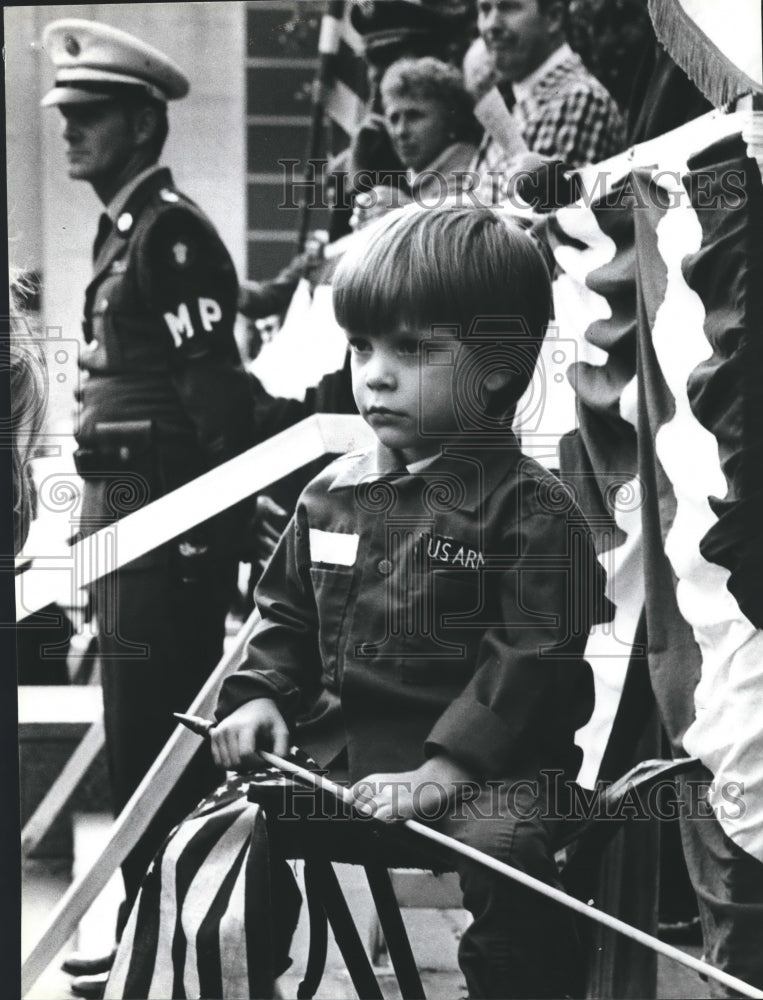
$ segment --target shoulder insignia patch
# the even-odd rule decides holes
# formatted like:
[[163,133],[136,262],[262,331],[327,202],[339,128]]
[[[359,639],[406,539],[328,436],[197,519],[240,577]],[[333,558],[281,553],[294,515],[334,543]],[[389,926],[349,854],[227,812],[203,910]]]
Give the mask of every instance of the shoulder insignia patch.
[[173,191],[169,189],[165,188],[160,190],[159,196],[164,202],[171,203],[178,203],[180,200],[179,196]]
[[189,249],[188,244],[178,240],[172,247],[172,252],[175,263],[178,267],[183,267],[187,265],[189,261]]

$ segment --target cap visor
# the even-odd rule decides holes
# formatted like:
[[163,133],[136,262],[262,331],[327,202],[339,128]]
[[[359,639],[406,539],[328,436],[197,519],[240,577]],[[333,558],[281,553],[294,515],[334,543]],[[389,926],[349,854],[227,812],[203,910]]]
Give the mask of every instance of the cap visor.
[[78,104],[99,103],[114,100],[113,94],[102,93],[71,87],[53,87],[43,98],[39,105],[43,107]]

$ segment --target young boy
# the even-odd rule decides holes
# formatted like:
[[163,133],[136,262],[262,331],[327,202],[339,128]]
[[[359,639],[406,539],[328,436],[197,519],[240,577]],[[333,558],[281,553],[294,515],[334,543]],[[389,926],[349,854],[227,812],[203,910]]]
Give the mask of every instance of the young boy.
[[[603,581],[586,522],[554,477],[522,454],[510,429],[514,408],[531,379],[550,309],[550,281],[532,240],[486,208],[408,208],[376,222],[363,246],[345,256],[334,278],[335,312],[349,339],[355,400],[378,440],[373,451],[339,458],[307,486],[255,595],[262,615],[244,666],[223,685],[211,744],[216,762],[227,769],[246,769],[258,748],[284,754],[294,740],[332,774],[348,777],[361,808],[386,821],[413,817],[434,822],[441,831],[554,884],[553,832],[564,807],[564,780],[575,778],[581,759],[573,734],[590,716],[594,699],[590,670],[582,657],[588,631],[602,603]],[[460,942],[459,959],[471,997],[560,997],[581,990],[579,957],[570,912],[461,856],[454,856],[467,908],[475,918]]]

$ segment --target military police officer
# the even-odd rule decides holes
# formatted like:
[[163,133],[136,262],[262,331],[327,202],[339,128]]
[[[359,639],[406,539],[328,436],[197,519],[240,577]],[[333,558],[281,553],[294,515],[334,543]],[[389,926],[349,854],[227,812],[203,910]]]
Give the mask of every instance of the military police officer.
[[[167,101],[184,97],[190,86],[182,71],[163,53],[122,31],[89,20],[65,19],[47,25],[42,42],[56,69],[55,85],[41,102],[61,111],[69,177],[89,182],[104,206],[93,251],[93,275],[85,294],[76,463],[83,482],[81,532],[88,534],[185,483],[243,450],[252,440],[248,384],[233,335],[238,287],[233,263],[212,223],[190,199],[176,189],[170,171],[158,163],[168,131]],[[237,515],[228,513],[209,521],[103,579],[90,594],[98,626],[108,758],[116,810],[124,806],[171,732],[173,712],[189,705],[221,655],[226,614],[236,575]],[[161,837],[212,785],[214,773],[201,775],[199,762],[164,814],[159,817],[123,865],[128,908]],[[104,972],[105,960],[68,963],[72,972]],[[74,981],[74,990],[91,996],[98,986]]]

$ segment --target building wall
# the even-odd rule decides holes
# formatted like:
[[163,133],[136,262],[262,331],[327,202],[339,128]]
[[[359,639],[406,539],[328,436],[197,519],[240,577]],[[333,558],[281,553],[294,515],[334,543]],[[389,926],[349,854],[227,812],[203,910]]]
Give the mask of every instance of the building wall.
[[53,338],[59,333],[65,344],[51,355],[51,406],[55,422],[70,413],[83,295],[91,270],[91,249],[101,206],[88,184],[69,180],[60,133],[62,119],[56,108],[40,108],[38,103],[53,81],[53,67],[39,44],[44,24],[62,17],[81,17],[99,20],[133,33],[164,51],[182,67],[190,79],[190,96],[170,105],[170,135],[161,160],[171,166],[178,186],[203,207],[217,226],[232,255],[240,275],[246,272],[245,62],[246,58],[246,4],[242,2],[202,3],[100,4],[5,7],[8,206],[9,257],[13,266],[41,270],[43,279],[43,322]]
[[[248,262],[249,276],[258,279],[274,276],[295,255],[301,218],[299,185],[296,192],[288,177],[303,180],[306,170],[306,158],[311,138],[312,86],[318,64],[318,37],[323,4],[317,0],[251,0],[247,4],[247,56],[246,60],[247,102],[247,182]],[[308,229],[327,228],[329,220],[327,210],[315,207],[308,213]],[[327,142],[326,122],[317,134],[317,156],[324,157]],[[280,160],[300,161],[288,172]]]

